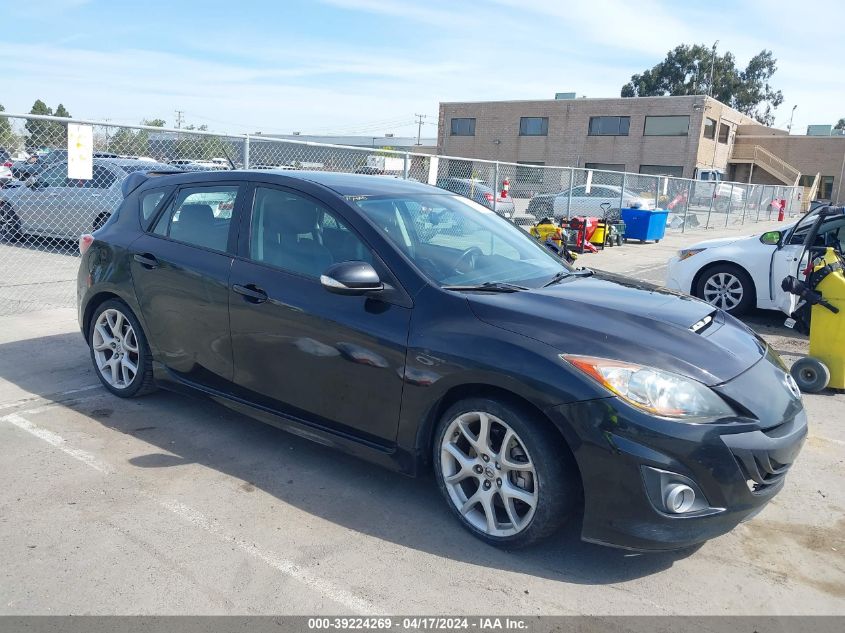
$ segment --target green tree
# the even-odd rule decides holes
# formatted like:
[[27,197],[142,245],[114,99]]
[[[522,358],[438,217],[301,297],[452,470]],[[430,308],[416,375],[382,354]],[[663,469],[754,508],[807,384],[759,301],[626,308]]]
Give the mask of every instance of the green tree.
[[[665,59],[653,67],[639,74],[634,74],[621,90],[621,97],[711,94],[714,98],[767,125],[774,123],[774,111],[783,101],[782,91],[771,88],[770,80],[776,71],[776,62],[771,51],[763,50],[751,59],[745,69],[738,69],[733,53],[727,52],[722,55],[714,54],[710,46],[696,45],[679,45],[668,53]],[[713,68],[712,87],[710,81],[711,63]]]
[[[67,145],[67,125],[53,121],[52,127],[53,133],[53,145],[64,147]],[[55,117],[71,118],[71,114],[67,110],[64,105],[60,103],[57,107],[54,113]]]
[[[53,136],[53,122],[32,119],[28,119],[25,125],[25,128],[28,134],[27,147],[33,150],[38,149],[39,147],[51,145]],[[42,115],[52,115],[54,111],[39,99],[34,102],[29,114]]]
[[[834,129],[839,130],[845,130],[845,118],[840,118],[837,122],[834,127]],[[0,106],[0,110],[2,110],[2,106]]]
[[166,123],[164,119],[155,118],[157,119],[145,119],[141,121],[141,125],[153,127],[165,127]]

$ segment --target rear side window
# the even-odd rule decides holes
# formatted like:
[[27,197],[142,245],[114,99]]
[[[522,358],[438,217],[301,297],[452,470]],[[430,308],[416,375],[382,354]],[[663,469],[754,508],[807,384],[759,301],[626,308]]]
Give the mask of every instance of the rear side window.
[[184,243],[221,252],[227,251],[229,231],[239,187],[234,185],[187,188],[181,190],[174,201],[155,223],[154,233]]
[[145,192],[140,196],[140,204],[141,220],[142,226],[146,228],[149,224],[167,193],[167,189],[159,189]]

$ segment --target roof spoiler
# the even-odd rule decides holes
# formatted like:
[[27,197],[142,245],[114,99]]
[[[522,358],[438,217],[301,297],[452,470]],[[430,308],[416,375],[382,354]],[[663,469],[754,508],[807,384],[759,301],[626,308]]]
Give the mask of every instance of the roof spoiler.
[[131,172],[123,181],[121,186],[123,198],[126,198],[134,191],[149,179],[154,177],[177,174],[186,172],[179,170],[174,170],[170,171],[160,171],[138,172]]

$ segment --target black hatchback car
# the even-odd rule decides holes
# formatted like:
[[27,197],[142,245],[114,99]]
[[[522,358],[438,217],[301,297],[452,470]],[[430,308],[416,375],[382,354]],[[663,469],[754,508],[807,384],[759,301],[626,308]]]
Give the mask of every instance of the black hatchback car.
[[449,508],[466,528],[492,545],[520,546],[552,534],[583,504],[583,539],[640,550],[681,548],[724,533],[762,508],[778,491],[806,436],[807,424],[800,394],[775,352],[739,321],[699,300],[619,276],[571,268],[508,221],[475,202],[423,184],[375,176],[306,172],[230,171],[171,175],[133,174],[124,182],[124,202],[99,231],[81,238],[82,259],[78,278],[79,318],[98,376],[108,390],[121,397],[140,396],[159,386],[204,393],[237,410],[293,432],[414,476],[432,468]]

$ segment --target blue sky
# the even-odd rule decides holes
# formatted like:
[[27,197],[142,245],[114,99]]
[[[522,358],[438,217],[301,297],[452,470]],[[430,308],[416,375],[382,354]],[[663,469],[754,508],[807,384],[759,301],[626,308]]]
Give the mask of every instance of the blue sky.
[[176,109],[185,111],[185,121],[219,131],[246,132],[369,134],[414,134],[414,113],[429,115],[423,135],[434,136],[439,101],[551,98],[557,91],[573,91],[591,97],[614,97],[631,75],[655,64],[677,43],[719,43],[719,51],[732,50],[742,65],[763,47],[773,50],[780,67],[772,82],[786,96],[775,123],[784,128],[796,103],[794,131],[803,131],[808,123],[832,123],[845,115],[842,33],[827,35],[821,30],[845,24],[845,4],[841,0],[717,2],[688,3],[647,0],[592,0],[583,3],[558,0],[265,0],[219,1],[38,0],[6,4],[0,38],[3,66],[0,101],[9,112],[27,112],[37,97],[54,107],[61,101],[76,116],[136,124],[143,118],[163,118],[171,126]]

